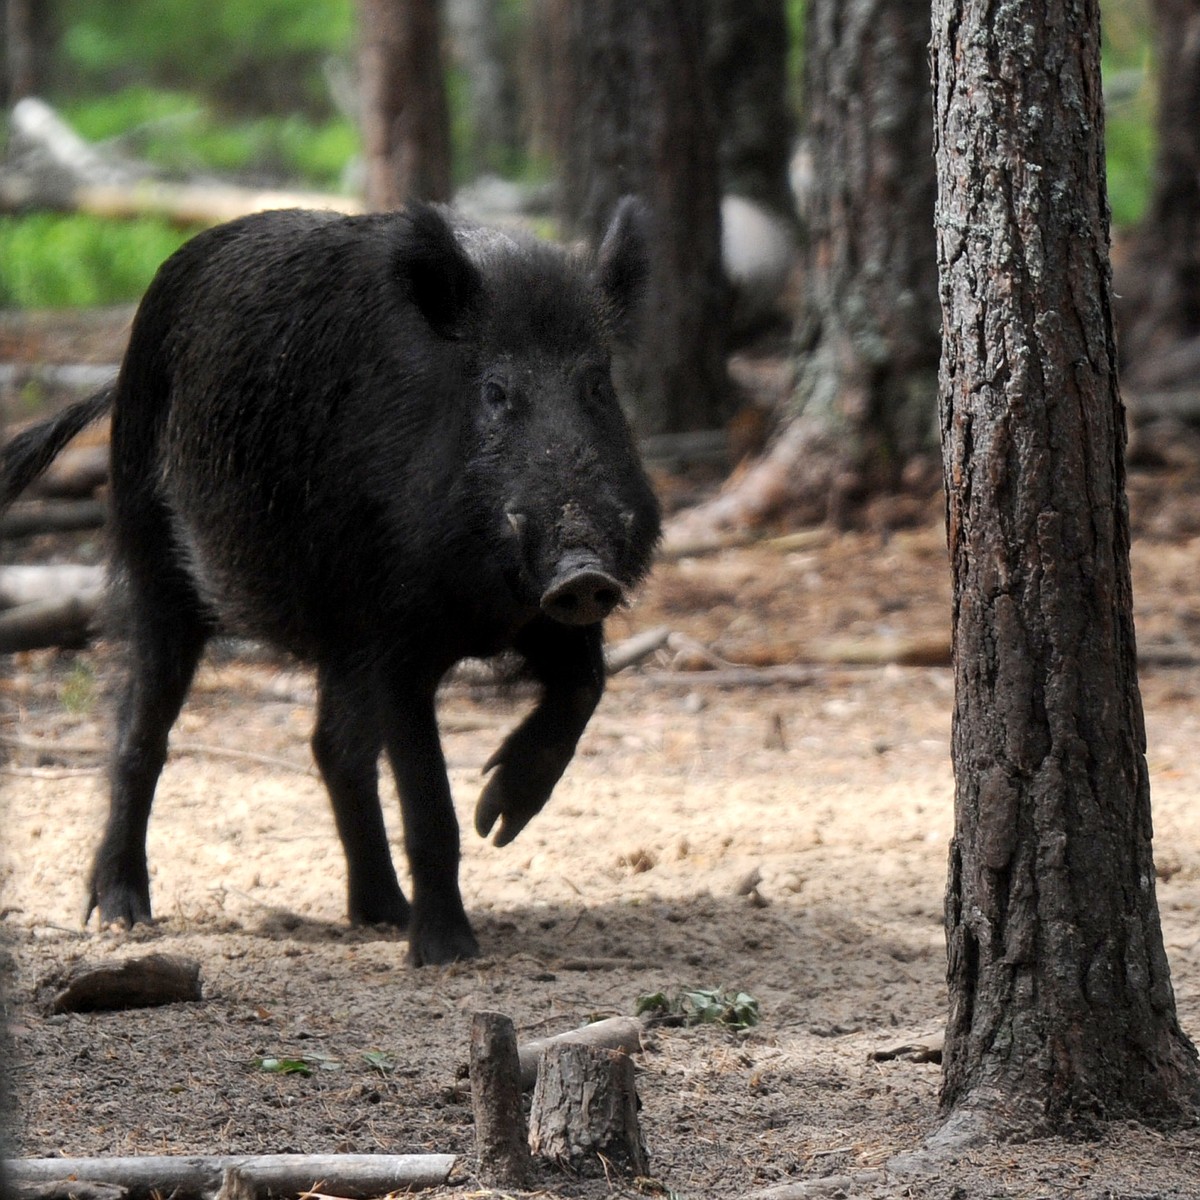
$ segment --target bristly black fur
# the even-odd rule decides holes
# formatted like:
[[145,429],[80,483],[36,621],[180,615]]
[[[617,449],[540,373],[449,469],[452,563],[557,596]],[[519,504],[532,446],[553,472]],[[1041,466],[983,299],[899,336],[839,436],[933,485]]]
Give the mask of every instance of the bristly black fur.
[[[435,698],[439,681],[460,659],[514,655],[541,689],[540,699],[492,757],[474,821],[477,832],[504,846],[542,809],[567,765],[604,688],[602,621],[649,569],[661,520],[612,381],[613,334],[627,324],[645,276],[646,233],[637,205],[624,204],[596,264],[530,238],[469,226],[431,205],[353,218],[292,210],[257,214],[201,233],[164,262],[139,307],[116,384],[14,439],[1,457],[0,502],[7,502],[41,473],[74,434],[112,408],[109,543],[125,609],[129,676],[119,709],[108,825],[93,864],[88,902],[106,925],[151,918],[146,828],[170,733],[206,644],[220,628],[280,647],[316,665],[318,699],[313,746],[346,855],[350,918],[405,927],[414,964],[445,962],[479,953],[458,886],[459,832],[437,730]],[[401,803],[413,902],[400,890],[376,787],[380,754],[390,759]]]
[[52,418],[23,431],[8,441],[0,451],[0,512],[6,510],[24,490],[43,474],[71,439],[110,410],[115,394],[115,383],[107,385],[86,399],[67,408]]

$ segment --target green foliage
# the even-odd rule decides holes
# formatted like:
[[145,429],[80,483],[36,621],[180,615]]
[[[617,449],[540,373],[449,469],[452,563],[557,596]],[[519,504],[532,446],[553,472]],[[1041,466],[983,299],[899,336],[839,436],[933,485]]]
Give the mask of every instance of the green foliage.
[[721,1024],[738,1031],[757,1025],[760,1021],[759,1002],[749,994],[742,992],[728,992],[718,988],[708,989],[683,989],[673,996],[660,992],[639,997],[635,1011],[637,1015],[650,1014],[667,1019],[677,1019],[686,1025],[709,1024]]
[[207,0],[202,5],[178,0],[61,0],[58,7],[63,57],[77,87],[98,89],[115,83],[150,80],[159,84],[188,80],[197,90],[206,89],[212,94],[226,94],[272,61],[284,61],[308,68],[292,82],[300,88],[321,91],[320,66],[327,55],[349,51],[354,33],[353,0]]
[[1109,197],[1114,227],[1130,227],[1139,221],[1149,199],[1156,142],[1155,78],[1152,55],[1152,28],[1146,0],[1106,0],[1102,5],[1102,60],[1105,94],[1106,159]]
[[151,217],[133,221],[108,221],[83,215],[41,213],[18,217],[0,216],[0,307],[71,307],[131,302],[138,299],[163,261],[191,234]]
[[290,1057],[260,1057],[253,1060],[253,1065],[258,1069],[268,1073],[279,1074],[295,1074],[309,1077],[315,1070],[338,1070],[342,1065],[328,1056],[316,1053],[311,1053],[302,1056]]
[[61,698],[64,708],[73,715],[80,715],[89,711],[94,701],[96,692],[96,683],[95,676],[91,668],[86,662],[80,660],[75,663],[63,684]]

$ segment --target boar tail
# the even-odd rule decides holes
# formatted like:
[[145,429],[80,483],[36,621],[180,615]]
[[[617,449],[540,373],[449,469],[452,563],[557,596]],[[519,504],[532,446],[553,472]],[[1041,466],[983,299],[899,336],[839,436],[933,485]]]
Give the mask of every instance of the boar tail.
[[21,432],[6,443],[0,451],[0,513],[8,508],[19,494],[44,472],[72,438],[111,409],[116,384],[109,384],[86,399],[70,406],[55,416]]

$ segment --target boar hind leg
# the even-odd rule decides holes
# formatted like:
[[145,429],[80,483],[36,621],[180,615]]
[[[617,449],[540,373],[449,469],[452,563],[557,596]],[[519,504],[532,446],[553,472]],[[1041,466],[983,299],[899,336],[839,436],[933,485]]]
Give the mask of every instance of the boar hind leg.
[[382,704],[384,743],[395,775],[401,803],[407,855],[412,879],[412,912],[409,928],[409,961],[415,966],[443,963],[478,956],[479,949],[462,904],[458,881],[460,849],[458,828],[436,723],[433,685],[422,687],[402,678],[383,691]]
[[389,849],[378,791],[378,760],[383,741],[376,718],[376,701],[372,680],[363,673],[323,663],[318,674],[317,722],[312,741],[313,754],[329,792],[337,828],[347,860],[349,918],[353,924],[390,924],[405,930],[409,922],[409,905],[400,888]]
[[196,598],[181,581],[163,577],[145,589],[131,581],[132,620],[129,674],[119,708],[116,749],[112,769],[110,807],[105,833],[93,863],[86,917],[98,908],[101,924],[133,925],[151,919],[146,846],[147,829],[156,786],[166,758],[169,732],[182,705],[210,630]]
[[534,623],[516,643],[534,677],[544,686],[540,702],[490,759],[484,770],[494,771],[477,804],[475,822],[479,835],[486,837],[499,817],[500,825],[494,843],[499,846],[510,843],[544,805],[573,756],[578,740],[604,692],[604,672],[601,626],[568,627],[547,621]]

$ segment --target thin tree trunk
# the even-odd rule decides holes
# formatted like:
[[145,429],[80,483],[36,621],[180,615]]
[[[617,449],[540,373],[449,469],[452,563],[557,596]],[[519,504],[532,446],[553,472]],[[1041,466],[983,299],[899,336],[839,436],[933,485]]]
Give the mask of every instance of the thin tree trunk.
[[1154,0],[1159,77],[1158,146],[1150,203],[1137,234],[1128,276],[1121,284],[1122,355],[1135,373],[1142,364],[1152,369],[1159,355],[1178,341],[1200,336],[1200,119],[1200,0]]
[[798,520],[842,519],[847,502],[867,490],[894,486],[913,457],[935,454],[938,338],[928,66],[929,6],[926,0],[810,0],[806,18],[804,150],[809,184],[800,214],[809,234],[804,259],[805,292],[797,330],[798,376],[791,410],[764,457],[734,478],[720,497],[680,519],[667,536],[700,537],[704,531],[751,526],[787,507]]
[[942,1093],[949,1138],[1000,1125],[1060,1128],[1102,1117],[1177,1117],[1200,1099],[1196,1052],[1179,1027],[1156,907],[1145,736],[1136,671],[1123,455],[1125,438],[1111,311],[1097,0],[1051,0],[1038,21],[980,0],[935,0],[933,51],[938,179],[938,243],[945,338],[941,370],[941,413],[953,594],[956,701],[952,739],[957,805],[946,902],[950,1004]]
[[626,365],[626,383],[639,433],[653,434],[719,427],[729,412],[730,391],[724,360],[728,296],[720,259],[720,218],[715,123],[704,56],[703,0],[613,0],[605,4],[569,0],[567,7],[568,80],[563,157],[563,215],[566,226],[597,244],[621,195],[638,192],[648,203],[655,221],[650,283],[643,311],[640,349]]
[[369,209],[391,210],[413,199],[449,201],[452,191],[448,111],[440,47],[440,4],[435,0],[359,0],[362,131],[366,172],[365,194]]

